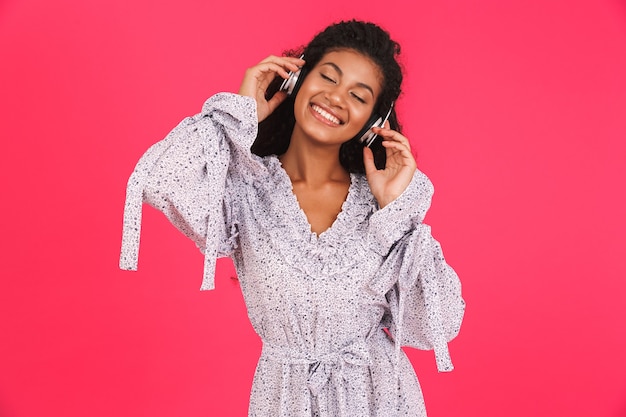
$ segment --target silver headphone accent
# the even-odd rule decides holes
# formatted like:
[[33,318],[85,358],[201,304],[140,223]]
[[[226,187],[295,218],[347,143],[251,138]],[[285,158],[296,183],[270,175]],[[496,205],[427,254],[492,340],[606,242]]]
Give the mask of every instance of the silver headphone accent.
[[362,136],[361,135],[360,142],[365,146],[370,147],[374,141],[378,136],[377,134],[372,131],[372,128],[377,127],[383,128],[390,116],[394,105],[393,101],[387,113],[384,118],[380,116]]
[[[370,126],[362,135],[358,141],[365,146],[370,147],[378,136],[377,134],[372,131],[372,128],[377,127],[383,127],[389,118],[394,106],[394,102],[392,102],[388,111],[384,117],[378,117]],[[298,83],[299,78],[302,72],[302,67],[297,71],[290,71],[288,78],[282,81],[279,91],[284,91],[287,95],[291,96]],[[305,55],[301,55],[300,58],[303,59]]]
[[[294,89],[298,82],[299,77],[301,73],[301,69],[295,72],[289,72],[289,77],[283,81],[280,87],[279,91],[286,91],[287,95],[291,96],[294,90]],[[304,55],[300,55],[300,59],[304,59]]]

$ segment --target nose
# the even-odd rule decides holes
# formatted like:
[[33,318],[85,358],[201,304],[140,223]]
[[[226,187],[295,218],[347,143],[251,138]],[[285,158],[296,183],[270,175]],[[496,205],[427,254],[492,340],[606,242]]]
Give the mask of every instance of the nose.
[[345,100],[347,92],[339,86],[335,86],[335,87],[327,91],[326,94],[329,104],[338,107],[343,107]]

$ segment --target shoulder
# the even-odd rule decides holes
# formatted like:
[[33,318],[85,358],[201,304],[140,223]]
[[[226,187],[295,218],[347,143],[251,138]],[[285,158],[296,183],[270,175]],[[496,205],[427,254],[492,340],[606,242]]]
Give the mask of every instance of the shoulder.
[[244,155],[236,154],[231,158],[227,176],[227,183],[233,186],[242,187],[248,186],[254,189],[274,188],[276,183],[282,181],[280,161],[273,155],[262,157],[249,153]]

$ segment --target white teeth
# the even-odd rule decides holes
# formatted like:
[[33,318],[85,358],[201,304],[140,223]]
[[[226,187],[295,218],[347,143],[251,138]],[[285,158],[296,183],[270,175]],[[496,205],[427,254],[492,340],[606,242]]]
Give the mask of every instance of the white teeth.
[[331,114],[325,111],[320,107],[316,105],[312,105],[313,110],[323,117],[327,120],[332,122],[336,124],[341,124],[341,121],[337,118]]

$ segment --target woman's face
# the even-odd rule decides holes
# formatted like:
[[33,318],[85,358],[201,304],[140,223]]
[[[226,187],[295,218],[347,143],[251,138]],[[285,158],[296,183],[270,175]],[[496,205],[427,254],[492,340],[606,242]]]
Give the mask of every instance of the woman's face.
[[307,75],[295,98],[294,111],[296,122],[292,138],[303,136],[317,142],[332,145],[339,145],[353,138],[364,126],[371,116],[382,87],[382,74],[378,66],[369,58],[353,50],[343,49],[326,53],[318,63]]

